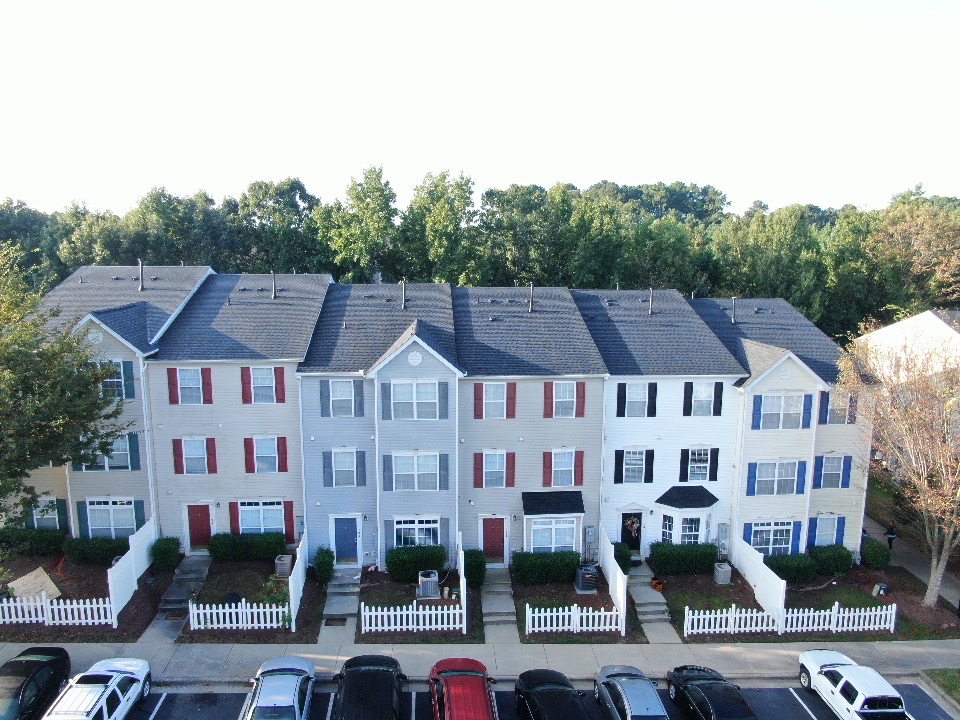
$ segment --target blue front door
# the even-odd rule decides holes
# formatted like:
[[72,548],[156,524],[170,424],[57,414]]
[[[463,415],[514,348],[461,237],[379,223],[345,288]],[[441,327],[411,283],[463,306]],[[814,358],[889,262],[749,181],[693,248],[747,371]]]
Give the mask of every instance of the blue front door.
[[358,560],[358,534],[357,519],[352,517],[342,518],[334,518],[336,563],[341,564],[356,564]]

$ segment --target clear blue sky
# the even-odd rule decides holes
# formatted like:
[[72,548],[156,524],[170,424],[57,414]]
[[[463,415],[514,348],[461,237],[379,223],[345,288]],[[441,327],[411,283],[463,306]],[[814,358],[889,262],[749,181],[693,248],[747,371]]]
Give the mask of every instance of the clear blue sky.
[[629,184],[679,180],[717,186],[738,213],[760,198],[774,208],[796,202],[882,208],[892,195],[922,182],[930,194],[960,196],[958,113],[960,2],[813,1],[503,2],[204,2],[16,2],[4,6],[0,64],[4,68],[0,197],[16,197],[44,211],[59,210],[75,199],[95,209],[124,213],[154,185],[185,195],[204,189],[217,199],[239,195],[251,181],[297,176],[325,202],[342,196],[349,181],[369,165],[381,165],[404,205],[425,173],[447,170],[472,176],[478,190],[518,183],[570,182],[582,188],[603,179]]

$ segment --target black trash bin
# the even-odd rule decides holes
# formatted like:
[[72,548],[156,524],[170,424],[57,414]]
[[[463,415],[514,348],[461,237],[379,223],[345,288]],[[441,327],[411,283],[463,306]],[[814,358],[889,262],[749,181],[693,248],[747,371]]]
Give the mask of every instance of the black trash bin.
[[575,586],[576,590],[582,592],[592,592],[596,590],[598,579],[598,571],[595,565],[588,563],[581,563],[576,569]]

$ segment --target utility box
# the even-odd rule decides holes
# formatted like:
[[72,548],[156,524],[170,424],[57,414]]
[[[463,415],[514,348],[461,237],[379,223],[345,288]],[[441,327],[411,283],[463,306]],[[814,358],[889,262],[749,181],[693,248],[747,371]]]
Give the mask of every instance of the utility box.
[[588,563],[582,563],[577,567],[575,579],[575,589],[578,594],[596,594],[596,590],[599,574],[595,565]]
[[725,562],[714,563],[714,579],[716,584],[721,585],[728,585],[731,583],[732,573],[732,568],[730,564]]
[[292,572],[293,556],[288,554],[278,555],[275,560],[275,573],[278,577],[289,578]]
[[439,599],[440,595],[438,573],[436,570],[419,571],[418,580],[417,599]]

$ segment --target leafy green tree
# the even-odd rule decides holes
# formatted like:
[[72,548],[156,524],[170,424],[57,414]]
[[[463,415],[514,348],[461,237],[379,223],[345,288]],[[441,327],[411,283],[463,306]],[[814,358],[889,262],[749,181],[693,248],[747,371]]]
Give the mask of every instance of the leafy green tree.
[[21,265],[24,251],[11,244],[0,244],[0,523],[16,523],[36,505],[38,496],[27,481],[31,471],[49,463],[62,464],[69,461],[92,462],[97,454],[107,454],[124,428],[116,422],[122,409],[119,402],[101,394],[100,383],[113,375],[113,369],[96,365],[82,340],[67,329],[53,330],[43,312],[38,311],[39,295],[29,289],[25,272]]
[[570,222],[571,231],[576,243],[573,252],[570,273],[573,286],[584,288],[596,288],[611,287],[616,280],[619,261],[630,230],[630,222],[622,203],[607,197],[584,196],[575,203]]
[[49,219],[46,214],[31,208],[21,201],[17,201],[7,198],[0,205],[0,242],[11,242],[17,244],[23,251],[23,265],[27,272],[27,278],[31,286],[37,288],[51,277],[44,249],[44,230]]
[[476,285],[497,285],[501,286],[524,285],[533,282],[541,286],[550,281],[541,275],[542,261],[546,254],[545,210],[547,194],[544,188],[536,185],[511,185],[506,190],[490,189],[482,194],[480,217],[478,223],[480,231],[475,249],[474,266],[468,274],[469,282]]
[[395,206],[396,195],[388,181],[384,180],[382,167],[372,167],[365,170],[360,181],[353,179],[347,191],[347,201],[334,216],[330,242],[335,261],[346,271],[343,278],[345,282],[370,282],[378,271],[388,278],[393,278],[403,271],[396,266],[395,255],[396,228],[395,221],[398,212]]
[[84,265],[95,264],[126,264],[130,261],[122,255],[127,244],[127,235],[121,219],[110,213],[97,213],[87,212],[77,210],[71,212],[69,220],[72,229],[61,241],[57,252],[60,260],[64,265],[72,270]]
[[685,293],[696,288],[694,278],[697,267],[695,261],[690,229],[673,214],[658,219],[646,214],[636,223],[624,250],[617,278],[623,288],[673,288]]

